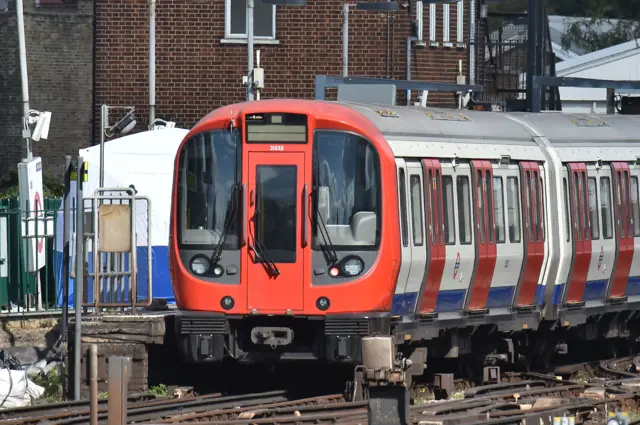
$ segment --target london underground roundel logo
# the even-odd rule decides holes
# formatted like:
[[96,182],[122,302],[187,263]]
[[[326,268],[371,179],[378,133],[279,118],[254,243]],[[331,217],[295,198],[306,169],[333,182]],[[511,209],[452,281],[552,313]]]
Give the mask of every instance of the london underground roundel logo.
[[[39,191],[35,193],[34,204],[34,212],[36,217],[43,213],[43,208],[41,199]],[[44,236],[43,238],[39,238],[38,245],[38,253],[42,253],[43,252],[44,240]],[[37,219],[36,222],[37,224]]]

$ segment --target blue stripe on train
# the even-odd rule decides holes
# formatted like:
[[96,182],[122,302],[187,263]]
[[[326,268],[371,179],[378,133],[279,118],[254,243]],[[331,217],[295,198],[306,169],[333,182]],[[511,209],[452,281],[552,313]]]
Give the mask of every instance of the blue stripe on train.
[[[458,290],[447,290],[439,292],[436,301],[436,312],[444,312],[461,310],[464,303],[466,292],[465,288]],[[502,287],[490,288],[487,303],[487,308],[493,308],[502,307],[510,305],[514,294],[515,286],[506,286]],[[404,294],[396,294],[393,301],[392,314],[402,315],[410,313],[416,301],[418,293],[408,293]],[[584,293],[583,300],[586,301],[602,299],[605,295],[607,280],[596,280],[587,282]],[[629,278],[627,289],[627,295],[640,295],[640,276]],[[552,304],[558,304],[562,298],[565,284],[554,285],[554,292],[552,298]],[[544,296],[544,290],[545,286],[539,284],[536,289],[535,299],[538,304],[542,304]]]

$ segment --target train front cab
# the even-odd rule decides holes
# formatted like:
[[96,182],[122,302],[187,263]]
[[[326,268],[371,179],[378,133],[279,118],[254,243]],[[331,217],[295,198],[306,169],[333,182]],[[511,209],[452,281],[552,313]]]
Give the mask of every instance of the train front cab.
[[360,362],[360,338],[377,330],[388,332],[392,292],[399,261],[399,247],[382,236],[398,234],[397,221],[383,213],[382,205],[395,207],[395,197],[383,198],[383,193],[393,193],[394,173],[393,155],[373,126],[357,114],[343,107],[336,111],[318,110],[318,103],[299,101],[263,101],[255,105],[245,104],[234,113],[229,106],[214,112],[191,131],[177,158],[174,203],[173,284],[180,311],[176,319],[177,333],[182,354],[188,360],[196,362],[221,360],[226,357],[248,361],[279,360],[322,360],[348,362]]

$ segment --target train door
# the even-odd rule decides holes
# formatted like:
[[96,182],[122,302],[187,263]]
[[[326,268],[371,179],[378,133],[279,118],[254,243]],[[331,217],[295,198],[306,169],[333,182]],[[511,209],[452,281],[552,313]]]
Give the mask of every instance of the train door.
[[[536,302],[536,293],[544,259],[544,208],[543,185],[540,168],[537,162],[520,162],[519,167],[520,183],[523,229],[523,262],[519,276],[515,297],[515,306],[520,308],[533,306]],[[512,179],[512,184],[516,182]]]
[[[442,186],[441,194],[442,202],[442,231],[444,252],[441,256],[443,264],[439,282],[431,280],[431,286],[427,287],[427,281],[423,283],[422,291],[423,296],[420,305],[420,313],[425,314],[433,312],[458,311],[462,309],[472,275],[475,261],[475,251],[473,233],[472,183],[470,165],[466,163],[462,163],[440,162]],[[429,261],[429,267],[432,267],[433,261]]]
[[[611,172],[609,167],[603,167],[598,170],[591,164],[587,168],[587,175],[588,217],[590,230],[591,250],[591,258],[583,301],[603,299],[611,274],[616,248],[616,244],[611,232],[607,227],[611,225],[610,218],[603,214],[600,207],[604,202],[610,201],[610,184]],[[602,189],[603,181],[606,188]]]
[[303,248],[308,246],[308,213],[309,185],[305,183],[305,154],[300,152],[249,152],[249,180],[248,184],[249,202],[247,213],[249,229],[248,234],[248,257],[247,266],[248,300],[249,309],[258,310],[303,310],[304,269]]
[[471,161],[474,208],[476,260],[472,279],[466,299],[466,310],[485,310],[496,261],[495,222],[493,192],[493,174],[491,162],[482,160]]
[[392,308],[392,312],[399,315],[409,313],[417,298],[417,291],[413,293],[407,292],[407,285],[411,268],[412,249],[409,240],[409,216],[408,199],[409,195],[408,186],[408,175],[405,161],[402,159],[396,159],[398,190],[400,227],[401,231],[401,249],[402,257],[400,270],[394,296],[394,300]]
[[634,255],[634,230],[632,222],[631,203],[631,193],[630,188],[631,184],[629,164],[623,162],[612,162],[613,186],[613,193],[616,241],[617,242],[615,266],[610,281],[607,293],[607,298],[611,300],[620,299],[626,295],[626,289],[629,278]]
[[565,290],[564,301],[569,304],[582,303],[584,295],[592,252],[591,245],[591,233],[588,210],[588,189],[586,164],[582,163],[569,163],[568,168],[572,227],[573,231],[573,258]]
[[636,164],[630,166],[630,188],[631,212],[633,223],[634,245],[633,258],[629,274],[629,278],[627,286],[626,293],[628,296],[635,295],[640,295],[640,215],[639,192],[640,166]]
[[[564,204],[564,215],[563,219],[564,223],[565,231],[564,241],[561,242],[564,244],[566,254],[561,263],[559,274],[559,283],[565,285],[568,280],[573,257],[573,251],[575,248],[573,245],[573,224],[571,205],[570,201],[571,197],[569,189],[569,174],[567,168],[563,168],[562,175],[562,201]],[[559,291],[554,291],[563,287],[556,283],[554,290],[552,301],[552,304],[557,304],[559,299],[563,294]]]
[[495,237],[497,253],[496,264],[491,283],[490,294],[487,304],[488,308],[507,306],[512,304],[517,287],[523,262],[523,244],[520,229],[519,171],[518,166],[505,164],[493,168],[493,188],[495,224]]
[[[438,195],[434,193],[429,181],[423,178],[423,170],[422,165],[419,161],[406,162],[408,176],[410,224],[411,265],[407,282],[407,292],[412,293],[417,293],[416,304],[421,297],[422,292],[421,288],[427,272],[431,267],[438,267],[439,250],[434,249],[434,256],[433,260],[429,266],[427,265],[428,247],[431,247],[431,241],[425,237],[425,200],[428,199],[430,203],[434,203],[432,199]],[[411,312],[416,311],[416,305],[411,305]],[[433,177],[433,173],[429,173]],[[438,161],[433,160],[434,163]]]
[[429,261],[422,283],[419,287],[421,295],[419,309],[420,314],[426,314],[435,311],[436,304],[440,289],[446,259],[445,240],[445,231],[443,197],[443,179],[440,161],[436,159],[424,159],[421,164],[425,182],[424,187],[426,234],[426,243],[429,254]]

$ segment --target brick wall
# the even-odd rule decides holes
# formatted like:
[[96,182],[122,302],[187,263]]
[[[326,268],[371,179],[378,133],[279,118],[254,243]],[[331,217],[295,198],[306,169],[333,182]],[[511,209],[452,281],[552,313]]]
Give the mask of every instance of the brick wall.
[[[247,55],[246,44],[221,43],[225,36],[225,0],[163,0],[157,2],[156,45],[156,115],[176,121],[179,126],[188,127],[217,107],[246,99],[241,77],[246,73]],[[313,98],[315,74],[341,75],[342,0],[311,0],[306,8],[278,7],[276,21],[277,45],[256,43],[255,48],[261,50],[261,65],[265,70],[265,89],[261,95],[263,99],[276,97]],[[138,130],[143,130],[147,127],[148,105],[148,25],[146,0],[96,0],[96,109],[100,104],[137,106]],[[349,75],[404,79],[406,68],[406,40],[409,35],[413,11],[402,8],[388,19],[384,13],[351,10],[350,16]],[[439,46],[413,47],[412,78],[417,79],[455,83],[459,60],[463,59],[463,73],[467,73],[467,48],[456,48],[456,3],[450,6],[450,31],[453,47],[442,46],[443,5],[436,5],[437,39]],[[453,106],[455,99],[452,93],[429,93],[429,105]],[[468,43],[469,2],[465,0],[464,27],[464,44]],[[424,37],[428,43],[429,31],[429,5],[424,6]],[[400,95],[397,102],[405,102]]]
[[[61,174],[65,155],[77,155],[78,149],[88,146],[91,136],[91,122],[93,11],[92,0],[64,0],[64,6],[35,7],[35,0],[24,0],[25,39],[29,85],[30,108],[52,111],[52,121],[48,140],[42,140],[35,145],[33,154],[43,156],[43,169],[46,174]],[[0,13],[0,103],[0,177],[10,169],[14,169],[26,152],[21,137],[22,118],[23,114],[15,1],[10,0],[8,13]]]

